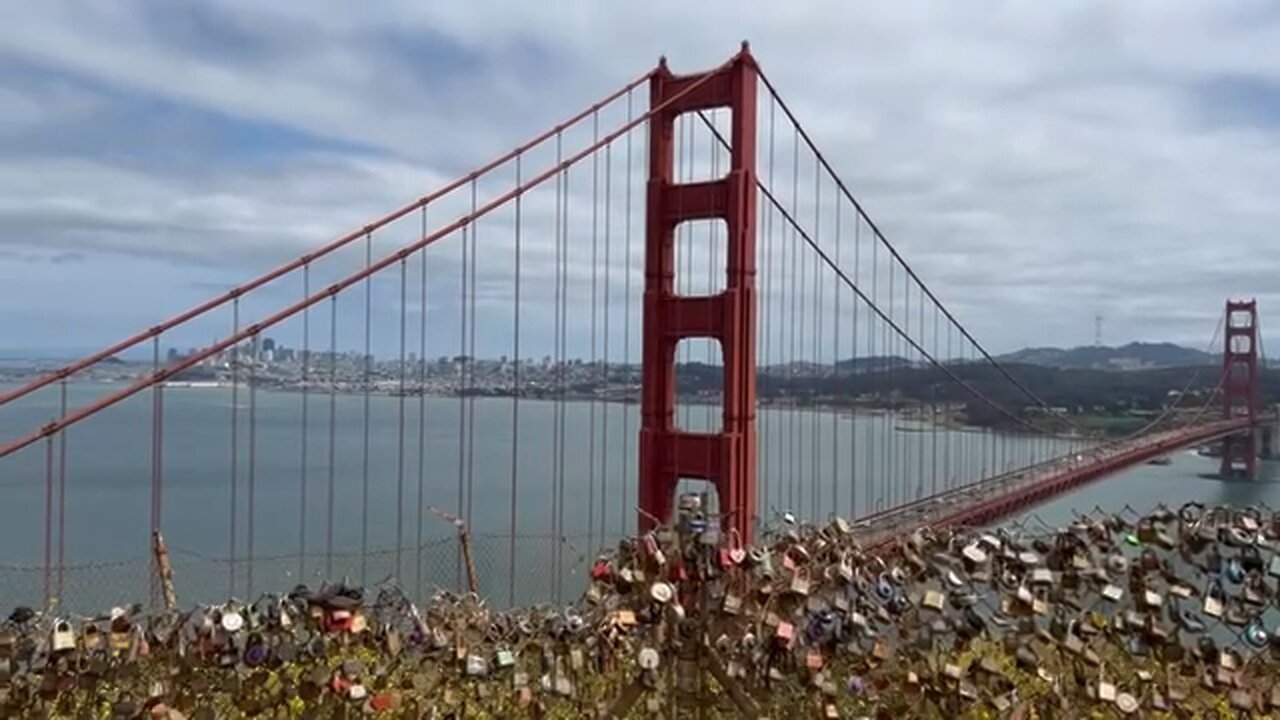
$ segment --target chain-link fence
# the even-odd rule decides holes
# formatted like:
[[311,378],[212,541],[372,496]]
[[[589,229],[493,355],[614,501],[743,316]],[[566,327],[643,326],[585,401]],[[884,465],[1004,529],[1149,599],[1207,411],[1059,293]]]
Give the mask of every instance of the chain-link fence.
[[[432,538],[419,547],[379,548],[367,552],[289,553],[237,559],[234,563],[227,558],[176,547],[167,548],[175,586],[183,605],[221,602],[233,597],[246,598],[267,590],[286,590],[301,583],[315,588],[330,580],[369,584],[392,580],[418,601],[426,600],[438,589],[467,590],[471,586],[466,562],[458,536]],[[477,591],[496,606],[507,607],[573,600],[580,594],[595,553],[587,551],[587,536],[522,535],[481,534],[468,537]],[[61,570],[40,565],[0,564],[0,606],[43,607],[47,593],[64,610],[90,615],[106,608],[159,601],[151,557],[137,557],[123,560],[65,565]]]
[[[708,717],[882,716],[945,717],[1130,715],[1263,713],[1280,701],[1280,515],[1268,508],[1207,508],[1192,503],[1179,509],[1080,513],[1065,527],[1053,528],[1033,517],[994,528],[920,528],[868,553],[853,526],[836,519],[820,527],[780,522],[755,546],[743,547],[689,517],[601,556],[565,554],[583,569],[565,603],[500,612],[477,595],[439,592],[422,602],[395,580],[268,599],[251,605],[224,603],[185,614],[146,613],[82,622],[77,635],[96,622],[111,637],[110,653],[70,635],[71,652],[100,658],[99,674],[116,680],[110,693],[78,684],[55,698],[119,702],[123,668],[135,663],[180,679],[130,691],[189,711],[208,706],[221,718],[291,706],[333,716],[356,701],[371,709],[435,707],[477,717],[702,714]],[[54,617],[28,613],[10,618],[0,643],[20,677],[83,674],[87,668],[48,660],[58,636]],[[480,536],[471,548],[477,587],[509,587],[511,538]],[[523,570],[521,593],[555,592],[546,569],[568,541],[522,537],[524,551],[546,559]],[[454,540],[432,545],[429,580],[444,588],[470,581]],[[147,560],[86,570],[77,584],[135,575],[146,584]],[[177,584],[217,562],[174,553]],[[394,550],[342,560],[372,568],[394,567]],[[35,693],[22,695],[22,711],[53,708]],[[188,582],[184,594],[226,591],[217,581],[207,587]],[[276,559],[256,560],[258,576]]]

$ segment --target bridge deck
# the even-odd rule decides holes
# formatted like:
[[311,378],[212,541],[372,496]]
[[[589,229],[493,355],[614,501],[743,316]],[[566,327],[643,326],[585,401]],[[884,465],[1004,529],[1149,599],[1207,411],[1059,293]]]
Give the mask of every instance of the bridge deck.
[[1106,476],[1169,453],[1202,444],[1245,429],[1250,424],[1244,419],[1220,421],[1151,435],[1107,445],[1079,454],[1057,458],[1047,463],[1014,473],[998,476],[871,515],[860,522],[860,531],[869,546],[886,545],[894,538],[922,527],[970,526],[990,524]]

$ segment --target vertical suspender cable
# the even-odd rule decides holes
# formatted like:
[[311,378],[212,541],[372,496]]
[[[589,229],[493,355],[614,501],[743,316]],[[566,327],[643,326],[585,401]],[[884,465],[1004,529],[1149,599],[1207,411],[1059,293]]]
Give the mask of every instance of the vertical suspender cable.
[[395,564],[395,576],[398,582],[402,582],[403,577],[402,556],[403,552],[406,431],[405,427],[406,419],[405,397],[406,391],[406,379],[405,374],[407,342],[407,261],[403,258],[400,262],[400,307],[397,403],[398,417],[397,477]]
[[[44,578],[44,605],[47,609],[51,605],[53,589],[52,580],[52,517],[54,474],[54,435],[49,435],[46,440],[45,447],[45,509],[43,574]],[[151,573],[153,582],[155,573]]]
[[[932,446],[931,457],[932,461],[930,495],[939,493],[938,463],[939,457],[938,434],[939,426],[937,390],[941,380],[941,370],[936,368],[932,373],[933,377],[930,390],[931,403],[930,408],[930,423]],[[935,303],[933,309],[932,344],[931,354],[935,357],[939,357],[938,328],[939,312]]]
[[[866,433],[867,477],[866,507],[864,512],[871,513],[879,509],[877,496],[884,469],[875,463],[880,443],[874,432],[880,423],[880,418],[874,413],[868,418]],[[872,381],[873,398],[878,402],[880,390],[877,384],[882,386],[883,380],[879,373],[880,362],[877,358],[876,328],[875,315],[869,307],[866,326],[868,355],[867,372]],[[878,245],[873,236],[870,243],[872,248],[871,271],[871,304],[878,303]]]
[[[632,220],[633,131],[627,131],[626,136],[626,179],[624,217],[624,244],[626,260],[626,269],[624,285],[625,304],[624,313],[623,356],[627,397],[631,396],[632,377],[631,356],[631,294],[633,269],[632,244],[631,240]],[[630,422],[631,408],[624,405],[622,415],[622,450],[623,462],[621,517],[619,532],[624,535],[628,534],[628,518],[631,514],[629,500],[630,474],[627,470],[630,466]],[[627,118],[630,123],[633,113],[633,97],[630,89],[627,93]]]
[[327,462],[328,468],[326,510],[326,579],[332,579],[334,575],[333,563],[336,477],[336,455],[337,373],[337,305],[338,295],[330,295],[330,324],[329,373],[328,452]]
[[[808,382],[811,388],[817,386],[820,376],[822,359],[821,354],[823,345],[821,339],[823,318],[821,300],[822,290],[820,261],[813,256],[813,284],[810,290],[812,294],[811,350],[812,356]],[[811,483],[810,522],[817,522],[822,504],[820,476],[821,430],[819,421],[821,414],[817,405],[819,398],[813,391],[808,399],[810,424],[812,458],[810,471]],[[820,173],[815,165],[814,184],[814,222],[813,241],[817,244],[820,240],[821,195],[820,190]]]
[[249,401],[249,431],[247,489],[248,493],[247,536],[247,570],[246,593],[248,597],[253,597],[254,587],[256,520],[256,498],[257,410],[256,406],[257,386],[257,364],[261,355],[259,334],[252,335],[251,346],[253,355],[250,359],[248,383]]
[[[306,526],[308,499],[308,472],[309,456],[308,449],[310,377],[309,370],[311,361],[310,354],[310,324],[309,319],[310,307],[303,310],[303,338],[301,356],[298,360],[301,364],[300,372],[301,380],[300,455],[299,520],[299,555],[298,582],[304,582],[306,575],[307,539]],[[310,297],[310,262],[303,264],[303,298]]]
[[[476,403],[475,376],[477,361],[476,354],[477,270],[479,263],[477,251],[478,219],[469,223],[470,235],[464,237],[464,241],[470,239],[470,275],[468,287],[469,320],[467,326],[468,334],[467,367],[467,465],[465,519],[467,531],[473,533],[475,441],[475,407]],[[475,217],[477,209],[477,179],[473,177],[470,184],[471,196],[470,216]]]
[[[840,390],[843,380],[840,370],[841,336],[840,329],[842,322],[840,307],[841,287],[837,284],[833,284],[833,302],[832,317],[833,341],[832,372],[828,395],[831,432],[832,464],[831,471],[831,486],[832,498],[830,512],[838,516],[841,512],[839,487],[840,447],[838,422],[839,418],[839,406],[845,404],[844,393]],[[841,227],[841,207],[838,200],[835,204],[835,264],[840,267],[842,246]]]
[[[147,547],[158,527],[158,500],[162,415],[161,395],[162,383],[156,383],[152,388],[153,409],[152,407],[150,515]],[[46,510],[46,604],[50,596],[49,576],[51,539],[52,501],[52,481],[47,487]],[[155,607],[159,601],[158,586],[159,569],[153,553],[148,553],[152,556],[149,578],[149,598]],[[159,375],[160,365],[160,334],[152,338],[153,352],[153,377]]]
[[[797,312],[797,303],[799,295],[800,279],[797,275],[797,262],[799,241],[793,225],[792,230],[790,265],[791,275],[786,281],[790,297],[790,327],[789,350],[787,360],[788,396],[788,426],[787,439],[789,463],[788,474],[788,510],[794,512],[799,499],[797,491],[801,470],[798,464],[798,442],[796,430],[796,394],[797,330],[799,323]],[[792,176],[792,194],[791,213],[793,217],[798,217],[799,137],[793,130]]]
[[[423,559],[424,547],[425,491],[427,431],[426,400],[427,334],[428,291],[427,278],[428,274],[427,249],[420,251],[419,325],[418,408],[419,420],[417,498],[414,512],[416,524],[415,601],[423,601]],[[425,204],[420,213],[420,237],[427,237],[427,210]]]
[[[363,441],[362,460],[361,543],[360,576],[362,585],[367,583],[368,539],[371,421],[371,400],[370,395],[371,369],[372,278],[367,276],[364,283],[365,291],[364,341],[362,364],[363,368],[361,384],[363,397]],[[372,264],[371,234],[366,232],[365,243],[366,269]]]
[[564,576],[564,545],[566,538],[564,519],[565,505],[567,413],[566,395],[568,376],[568,299],[569,283],[568,260],[570,231],[570,168],[566,168],[564,174],[564,191],[561,197],[562,210],[560,266],[561,286],[560,325],[560,354],[558,392],[558,407],[560,431],[556,450],[560,469],[558,480],[557,526],[559,530],[555,539],[558,573],[556,577],[556,602],[561,601]]
[[[604,299],[603,326],[603,363],[600,374],[602,388],[609,390],[611,395],[613,386],[610,351],[611,280],[612,268],[611,237],[612,191],[612,142],[604,148],[605,157],[604,266],[603,295]],[[602,424],[601,473],[601,495],[599,512],[601,544],[607,544],[609,540],[607,517],[607,509],[609,505],[609,448],[613,445],[609,432],[609,419],[612,409],[611,399],[607,398],[603,408]]]
[[[588,491],[587,504],[587,546],[590,551],[596,550],[594,532],[595,528],[596,456],[597,395],[599,384],[597,348],[598,283],[599,217],[599,150],[591,153],[592,160],[591,213],[591,271],[589,339],[590,343],[589,357],[591,378],[596,383],[588,400],[588,437],[587,476]],[[599,140],[599,109],[592,112],[593,146]]]
[[[239,359],[240,345],[238,342],[232,346],[231,438],[230,451],[231,457],[230,480],[229,574],[229,586],[228,597],[235,597],[236,549],[238,493],[238,427]],[[239,296],[233,302],[233,334],[239,334]]]
[[[508,606],[515,606],[517,511],[518,507],[517,496],[519,460],[519,430],[521,387],[521,338],[520,333],[522,250],[521,240],[522,222],[522,194],[518,194],[514,200],[514,288],[513,335],[511,456],[509,500],[508,567]],[[517,154],[515,158],[515,183],[518,188],[522,183],[522,154]]]
[[[897,345],[897,336],[886,322],[882,327],[886,374],[885,379],[889,392],[889,413],[886,417],[884,441],[886,463],[885,474],[887,478],[885,500],[890,507],[897,504],[899,485],[897,455],[897,436],[894,428],[897,420],[897,409],[894,397],[896,388]],[[890,320],[895,320],[895,267],[891,256],[886,261],[889,269],[888,290],[888,307],[887,314]]]
[[[948,490],[955,487],[955,478],[953,474],[951,453],[952,447],[952,437],[960,428],[952,413],[952,403],[948,393],[944,397],[944,410],[947,421],[947,429],[944,435],[944,464],[943,475]],[[947,348],[944,362],[950,364],[954,363],[952,352],[953,348],[953,325],[948,321],[947,328]]]
[[[561,278],[560,271],[562,242],[561,244],[562,204],[561,198],[563,191],[564,176],[562,172],[557,175],[555,183],[553,238],[554,237],[554,258],[555,269],[553,317],[553,348],[552,355],[554,362],[553,375],[558,385],[559,377],[561,321],[560,306],[562,301],[561,294]],[[558,405],[552,405],[552,434],[550,450],[551,464],[551,502],[549,510],[552,572],[549,580],[552,597],[556,598],[555,589],[558,585],[559,566],[556,539],[559,535],[558,518],[559,494],[561,469],[557,449],[560,427]],[[561,135],[557,132],[557,164],[559,164],[561,152]]]
[[[466,380],[467,366],[471,359],[466,356],[467,324],[467,297],[469,253],[467,238],[469,229],[465,224],[461,229],[459,295],[458,302],[459,314],[458,365],[455,376],[455,392],[458,402],[457,459],[457,473],[455,511],[460,518],[464,513],[465,499],[466,457],[465,453],[466,423]],[[463,587],[463,562],[461,545],[455,549],[455,587]]]
[[[765,202],[759,202],[758,206],[763,214],[764,243],[762,281],[758,296],[762,302],[768,303],[759,314],[764,347],[764,358],[761,396],[771,400],[769,411],[757,413],[760,419],[762,440],[759,446],[765,450],[757,456],[764,460],[761,475],[761,506],[766,517],[772,514],[774,488],[778,487],[781,470],[781,454],[775,447],[773,440],[776,434],[777,416],[778,378],[773,363],[773,343],[776,325],[769,299],[777,297],[774,281],[774,209]],[[767,163],[767,179],[769,188],[774,186],[776,106],[774,99],[770,96]],[[773,472],[772,467],[778,467],[778,472]]]
[[[65,563],[66,517],[67,441],[68,430],[64,429],[59,432],[58,509],[58,527],[56,593],[54,597],[60,600],[63,598]],[[64,377],[59,383],[60,395],[60,417],[66,417],[68,404],[67,395],[67,381]]]
[[[859,461],[857,439],[857,427],[859,418],[858,389],[861,385],[862,373],[861,365],[858,361],[858,325],[860,301],[855,293],[851,293],[852,316],[851,339],[850,378],[851,398],[849,421],[850,471],[850,490],[848,515],[850,519],[858,517],[857,512],[858,469]],[[855,211],[854,218],[855,222],[853,244],[855,285],[861,282],[860,269],[860,233],[861,219]],[[865,475],[864,482],[869,481],[871,476]]]

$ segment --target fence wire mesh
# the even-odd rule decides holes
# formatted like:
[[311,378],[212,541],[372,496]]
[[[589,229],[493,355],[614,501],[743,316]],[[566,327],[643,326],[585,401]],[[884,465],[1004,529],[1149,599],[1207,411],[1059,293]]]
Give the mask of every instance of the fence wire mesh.
[[[419,596],[391,571],[361,589],[344,582],[266,596],[250,604],[221,600],[187,612],[126,610],[74,620],[60,639],[58,623],[77,614],[15,610],[0,634],[7,708],[15,713],[70,711],[87,703],[141,702],[192,712],[206,707],[218,717],[250,716],[277,708],[312,708],[323,718],[357,705],[412,714],[429,706],[479,717],[693,715],[712,717],[876,716],[933,717],[1079,717],[1084,715],[1261,716],[1280,702],[1280,514],[1269,508],[1207,508],[1194,503],[1175,509],[1089,511],[1056,529],[1033,515],[997,528],[919,528],[871,545],[842,519],[819,526],[779,522],[755,546],[743,547],[701,516],[685,514],[679,523],[597,554],[581,552],[570,539],[520,537],[517,543],[535,562],[519,569],[520,592],[534,596],[552,591],[550,553],[560,551],[577,567],[571,602],[499,610],[510,591],[509,536],[471,537],[477,594],[468,594],[456,537],[424,546],[424,592]],[[77,568],[66,576],[65,589],[89,592],[97,584],[139,596],[149,581],[148,558]],[[225,593],[226,563],[174,550],[173,570],[182,598]],[[335,568],[363,567],[371,577],[395,567],[394,549],[334,558]],[[9,566],[3,574],[38,592],[43,573]],[[259,578],[276,561],[285,575],[300,564],[298,556],[254,559]],[[161,669],[171,680],[140,684]],[[38,692],[69,678],[65,691]],[[91,644],[91,627],[108,641]],[[88,674],[112,683],[83,683]]]

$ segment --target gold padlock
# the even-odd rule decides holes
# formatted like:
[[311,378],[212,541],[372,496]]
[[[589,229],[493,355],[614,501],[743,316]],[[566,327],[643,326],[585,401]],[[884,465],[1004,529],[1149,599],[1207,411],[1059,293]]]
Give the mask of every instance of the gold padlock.
[[797,568],[793,573],[790,584],[790,592],[806,597],[809,594],[811,585],[807,566],[803,566]]

